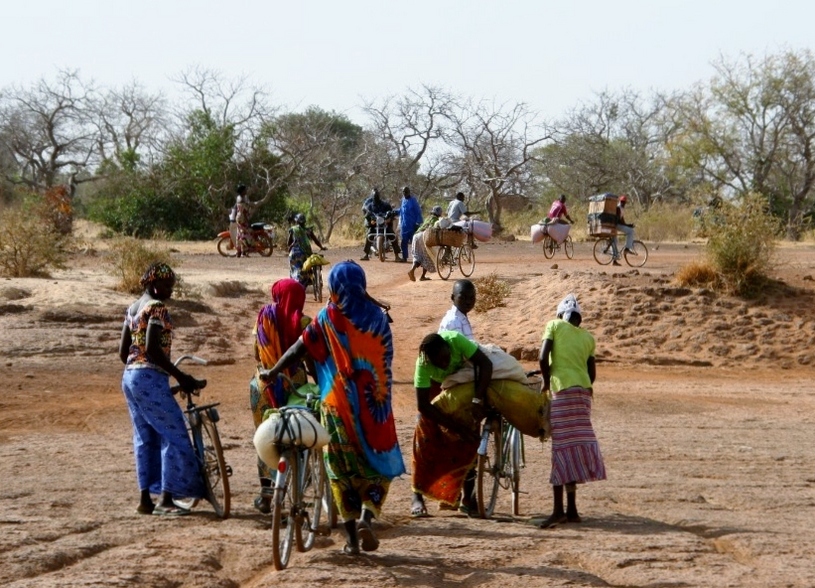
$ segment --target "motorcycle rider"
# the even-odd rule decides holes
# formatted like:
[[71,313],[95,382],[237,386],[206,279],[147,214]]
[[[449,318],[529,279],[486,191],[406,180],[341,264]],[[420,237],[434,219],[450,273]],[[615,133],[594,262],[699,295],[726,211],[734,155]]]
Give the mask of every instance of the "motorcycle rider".
[[394,253],[397,262],[401,262],[399,244],[393,226],[394,218],[398,215],[398,211],[395,211],[390,203],[382,199],[378,188],[374,187],[369,196],[363,203],[362,211],[365,217],[367,229],[362,260],[366,261],[370,259],[370,253],[373,235],[376,233],[376,216],[386,217],[386,232]]
[[305,215],[301,213],[297,213],[289,216],[289,220],[291,225],[288,230],[287,247],[289,251],[290,273],[290,277],[301,283],[304,287],[308,285],[310,281],[308,275],[302,274],[302,268],[305,262],[313,253],[311,245],[311,240],[323,251],[325,248],[313,232],[313,228],[305,226],[306,220]]

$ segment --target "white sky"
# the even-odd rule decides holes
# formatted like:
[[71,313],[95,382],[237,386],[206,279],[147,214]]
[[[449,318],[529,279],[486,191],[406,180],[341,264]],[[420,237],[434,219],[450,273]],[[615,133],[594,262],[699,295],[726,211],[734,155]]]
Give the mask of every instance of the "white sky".
[[357,122],[364,122],[356,107],[365,99],[395,94],[424,83],[441,86],[467,97],[526,102],[546,118],[556,118],[603,89],[618,90],[626,87],[641,91],[682,89],[711,76],[710,63],[721,54],[735,58],[743,51],[760,55],[812,47],[815,18],[815,2],[802,0],[558,0],[453,1],[275,0],[127,0],[11,0],[3,7],[0,37],[0,88],[53,76],[58,68],[78,69],[82,77],[111,88],[137,79],[152,91],[177,92],[169,78],[192,66],[211,67],[228,77],[243,75],[270,90],[274,102],[296,111],[312,104],[345,113]]

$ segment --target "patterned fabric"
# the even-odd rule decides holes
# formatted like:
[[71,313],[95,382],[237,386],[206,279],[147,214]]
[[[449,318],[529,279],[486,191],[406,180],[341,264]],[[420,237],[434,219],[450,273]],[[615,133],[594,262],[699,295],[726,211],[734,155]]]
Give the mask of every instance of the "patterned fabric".
[[308,258],[313,253],[308,233],[305,227],[296,224],[289,228],[289,238],[288,236],[289,250],[290,277],[299,282],[305,287],[310,283],[308,275],[303,272],[303,265]]
[[148,489],[153,495],[165,491],[176,497],[202,498],[205,492],[199,464],[191,445],[184,416],[170,390],[169,377],[162,372],[151,369],[125,369],[122,386],[134,428],[133,440],[137,475],[140,490]]
[[248,245],[251,229],[249,222],[249,212],[247,207],[240,199],[236,205],[236,208],[237,241],[236,246],[238,252],[244,252],[248,247]]
[[[411,245],[413,261],[419,263],[424,270],[430,272],[436,272],[436,267],[434,261],[433,256],[425,244],[424,235],[424,231],[419,231],[413,236]],[[403,245],[405,242],[403,239]]]
[[131,334],[131,341],[126,364],[126,369],[149,368],[164,372],[159,367],[154,365],[149,361],[146,351],[146,338],[148,326],[152,323],[161,327],[160,344],[162,349],[167,357],[171,357],[171,348],[173,324],[167,308],[161,300],[149,299],[136,308],[135,314],[131,314],[134,307],[127,308],[125,322],[129,327]]
[[552,447],[552,469],[550,479],[551,485],[562,485],[570,483],[580,483],[606,479],[606,473],[598,442],[590,422],[591,406],[591,391],[578,387],[573,387],[556,392],[553,396],[551,407]]
[[[328,276],[330,300],[303,333],[302,338],[315,364],[324,410],[335,417],[327,420],[327,429],[335,441],[328,445],[328,474],[333,481],[358,477],[369,479],[375,474],[389,479],[401,475],[405,470],[397,438],[391,403],[393,344],[389,325],[385,313],[367,297],[365,275],[361,267],[352,261],[345,261],[334,266]],[[337,442],[340,424],[347,443]]]
[[140,279],[140,286],[145,289],[151,284],[159,280],[168,279],[175,280],[176,277],[173,271],[168,264],[162,262],[158,262],[151,265],[146,271]]

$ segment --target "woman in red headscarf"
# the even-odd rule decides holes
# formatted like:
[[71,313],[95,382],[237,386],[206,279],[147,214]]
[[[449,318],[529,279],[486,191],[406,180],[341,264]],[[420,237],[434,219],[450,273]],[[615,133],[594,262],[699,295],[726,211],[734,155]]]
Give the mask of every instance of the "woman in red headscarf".
[[[268,369],[275,365],[281,356],[297,341],[304,329],[312,320],[303,313],[305,298],[305,288],[296,280],[287,278],[276,281],[271,287],[272,303],[265,305],[259,312],[254,330],[254,354],[258,364],[258,369]],[[285,392],[280,379],[268,384],[259,379],[256,374],[250,382],[250,400],[255,428],[262,422],[264,412],[270,408],[280,407],[286,404]],[[297,386],[306,383],[306,373],[304,364],[300,362],[285,371]],[[270,470],[262,461],[258,460],[258,468],[261,487],[270,487],[272,478]],[[256,498],[254,504],[259,511],[268,514],[271,510],[271,498],[260,495]]]

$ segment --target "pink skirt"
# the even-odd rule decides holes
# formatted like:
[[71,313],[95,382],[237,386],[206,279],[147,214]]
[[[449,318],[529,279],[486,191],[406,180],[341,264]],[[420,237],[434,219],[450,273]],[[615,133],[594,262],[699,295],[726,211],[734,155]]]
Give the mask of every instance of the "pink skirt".
[[551,406],[552,449],[552,467],[550,481],[551,485],[564,485],[570,483],[581,483],[606,479],[606,473],[598,442],[592,427],[590,419],[592,398],[590,391],[579,387],[575,387],[562,390],[553,395]]

